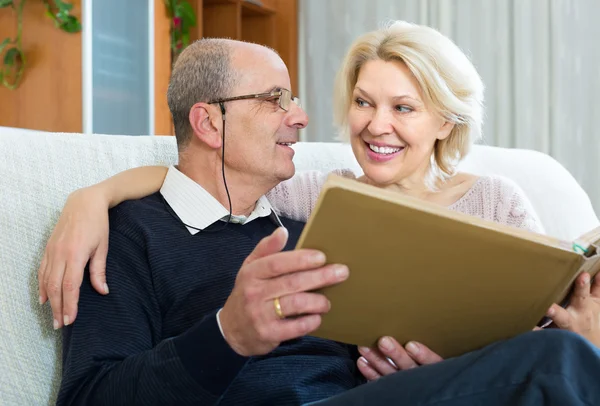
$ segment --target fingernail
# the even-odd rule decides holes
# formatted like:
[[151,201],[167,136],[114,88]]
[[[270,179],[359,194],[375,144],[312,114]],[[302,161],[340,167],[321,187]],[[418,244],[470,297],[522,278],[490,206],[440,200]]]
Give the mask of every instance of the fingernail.
[[370,349],[367,347],[359,347],[359,352],[363,354],[366,354],[370,352]]
[[412,342],[409,342],[406,346],[406,350],[412,354],[414,355],[418,354],[420,350],[418,345]]
[[282,237],[285,236],[287,237],[288,236],[288,232],[287,228],[280,226],[282,227],[279,227],[277,231],[281,234],[282,234]]
[[359,358],[359,362],[360,362],[365,365],[368,365],[368,361],[363,357],[362,356]]
[[103,287],[106,294],[110,293],[109,292],[109,289],[107,284],[105,283]]
[[391,340],[387,337],[385,337],[380,340],[380,345],[382,348],[383,349],[387,351],[392,351],[393,349],[393,344]]
[[66,325],[67,327],[70,323],[70,317],[68,315],[64,315],[63,319],[65,327]]
[[312,259],[314,263],[324,263],[326,260],[325,254],[321,252],[317,252],[313,254]]
[[346,266],[340,265],[342,266],[336,266],[335,273],[336,277],[339,279],[344,279],[348,277],[349,271],[347,266]]
[[555,312],[554,308],[550,308],[547,313],[548,316],[553,316]]
[[40,305],[44,304],[43,300],[41,296],[39,296],[38,300]]
[[54,330],[57,330],[59,328],[59,324],[58,320],[54,319],[53,322],[53,326]]
[[590,280],[590,278],[589,274],[585,273],[583,278],[584,282],[585,285],[589,284]]

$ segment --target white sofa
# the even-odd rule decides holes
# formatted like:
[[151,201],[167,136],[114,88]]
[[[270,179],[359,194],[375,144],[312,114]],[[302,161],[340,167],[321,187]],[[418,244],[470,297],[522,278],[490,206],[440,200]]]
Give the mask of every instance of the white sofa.
[[[51,314],[48,306],[39,306],[37,302],[37,268],[47,239],[68,194],[75,189],[97,182],[119,171],[136,166],[152,164],[168,165],[177,161],[175,141],[173,137],[87,136],[79,134],[57,134],[0,128],[0,243],[0,404],[13,405],[38,405],[54,403],[60,377],[60,335],[51,329]],[[549,234],[564,239],[572,239],[599,224],[588,197],[570,174],[552,158],[534,151],[504,149],[477,145],[462,165],[463,169],[479,174],[494,173],[512,178],[526,191]],[[349,168],[360,172],[348,146],[340,144],[301,143],[296,146],[296,165],[298,170],[318,169],[326,171],[336,168]]]

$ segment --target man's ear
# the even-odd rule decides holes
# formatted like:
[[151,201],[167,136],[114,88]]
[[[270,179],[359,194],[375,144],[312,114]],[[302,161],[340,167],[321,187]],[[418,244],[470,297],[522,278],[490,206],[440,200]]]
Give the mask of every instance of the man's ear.
[[191,107],[189,114],[189,120],[192,130],[193,136],[206,145],[212,148],[217,149],[221,147],[222,143],[221,131],[222,123],[221,111],[215,106],[204,103],[196,103]]
[[454,123],[447,121],[444,121],[439,129],[437,139],[440,140],[446,139],[449,136],[453,129],[455,125]]

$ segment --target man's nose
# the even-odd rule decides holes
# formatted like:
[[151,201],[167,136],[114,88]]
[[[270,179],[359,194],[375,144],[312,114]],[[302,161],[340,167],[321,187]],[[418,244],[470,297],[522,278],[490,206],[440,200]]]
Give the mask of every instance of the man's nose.
[[290,108],[286,115],[286,123],[288,126],[298,128],[296,129],[301,129],[306,127],[308,123],[308,115],[296,102],[292,101],[290,104]]

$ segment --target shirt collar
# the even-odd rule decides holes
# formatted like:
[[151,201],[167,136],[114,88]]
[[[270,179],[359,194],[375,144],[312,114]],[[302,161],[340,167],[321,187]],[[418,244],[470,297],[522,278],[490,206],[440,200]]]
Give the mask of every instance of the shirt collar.
[[[230,212],[223,205],[200,185],[173,166],[170,166],[160,191],[165,200],[183,223],[190,225],[198,229],[203,230],[217,221],[222,220],[227,220]],[[270,215],[273,209],[267,198],[263,195],[257,202],[254,210],[248,217],[232,215],[230,223],[237,223],[246,224],[255,219],[261,217],[266,217]],[[190,234],[194,235],[200,231],[186,226]]]

